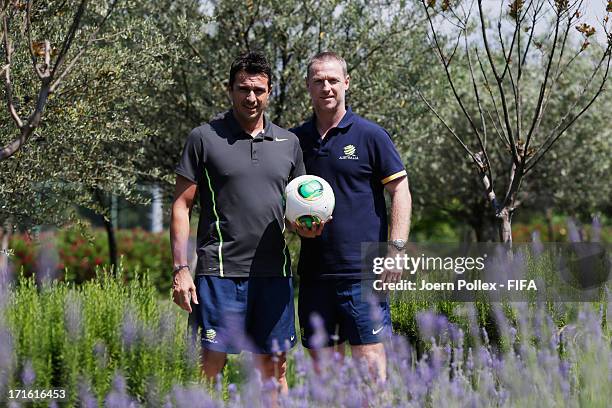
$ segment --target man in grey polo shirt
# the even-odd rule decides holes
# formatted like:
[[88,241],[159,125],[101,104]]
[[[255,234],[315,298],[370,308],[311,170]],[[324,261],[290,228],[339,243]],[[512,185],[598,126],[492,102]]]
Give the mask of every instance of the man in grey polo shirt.
[[[264,56],[258,53],[248,53],[237,58],[231,66],[228,88],[232,109],[219,115],[210,122],[194,129],[188,137],[176,171],[177,175],[171,222],[171,241],[174,264],[173,300],[191,314],[190,319],[201,327],[202,369],[205,376],[213,380],[225,365],[227,353],[239,353],[242,349],[254,352],[257,365],[264,378],[276,377],[282,390],[287,390],[284,352],[296,343],[290,259],[283,235],[284,227],[283,193],[288,181],[304,173],[302,153],[296,136],[270,122],[264,115],[271,89],[271,68]],[[201,209],[197,237],[197,263],[194,282],[191,276],[187,260],[187,242],[189,234],[189,214],[196,196],[200,199]]]

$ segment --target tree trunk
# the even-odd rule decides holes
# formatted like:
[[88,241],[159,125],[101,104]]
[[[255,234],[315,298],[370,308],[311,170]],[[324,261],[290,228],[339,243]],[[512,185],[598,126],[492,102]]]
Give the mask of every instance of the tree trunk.
[[151,219],[151,232],[158,233],[163,231],[163,215],[161,193],[161,189],[156,183],[151,189],[152,196],[150,217]]
[[499,241],[498,234],[497,218],[486,202],[482,201],[482,205],[474,206],[471,210],[471,214],[469,218],[469,222],[475,234],[476,242],[495,242]]
[[511,208],[506,207],[501,210],[498,216],[499,220],[499,237],[501,242],[505,243],[512,244],[512,227],[511,223],[512,213]]
[[112,272],[117,270],[117,246],[115,234],[115,227],[114,223],[117,217],[113,215],[113,201],[111,198],[110,203],[105,199],[103,191],[95,188],[93,192],[97,201],[104,210],[110,208],[108,212],[108,218],[101,214],[102,220],[107,233],[108,246],[109,250],[109,260]]
[[0,284],[6,283],[8,280],[8,271],[9,249],[9,242],[12,230],[11,223],[10,219],[4,226],[0,227],[1,248],[0,249]]
[[109,259],[112,270],[116,272],[117,268],[117,246],[114,227],[111,219],[104,218],[104,225],[107,233],[109,253]]

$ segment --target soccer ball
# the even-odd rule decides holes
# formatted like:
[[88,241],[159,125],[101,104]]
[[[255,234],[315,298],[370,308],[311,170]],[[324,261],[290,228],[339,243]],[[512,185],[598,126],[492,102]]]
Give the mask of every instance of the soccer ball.
[[288,220],[302,226],[311,227],[314,222],[326,221],[331,217],[335,204],[335,199],[333,191],[330,185],[323,179],[314,175],[303,175],[292,180],[286,187],[285,192],[286,207],[285,216]]

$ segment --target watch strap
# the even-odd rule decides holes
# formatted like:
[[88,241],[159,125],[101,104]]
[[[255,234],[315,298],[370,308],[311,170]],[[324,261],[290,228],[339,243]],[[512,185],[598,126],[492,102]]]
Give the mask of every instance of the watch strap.
[[179,265],[175,265],[173,269],[173,273],[176,273],[185,268],[190,269],[190,266],[187,264],[181,264]]

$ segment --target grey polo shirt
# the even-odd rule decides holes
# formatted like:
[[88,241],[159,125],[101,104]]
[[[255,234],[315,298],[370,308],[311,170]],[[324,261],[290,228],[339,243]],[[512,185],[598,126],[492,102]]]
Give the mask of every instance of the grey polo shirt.
[[264,131],[254,137],[243,131],[230,110],[219,115],[210,122],[192,130],[187,139],[176,173],[197,184],[201,209],[197,237],[197,250],[198,258],[196,273],[226,277],[268,276],[291,276],[290,256],[284,239],[284,208],[283,193],[288,182],[295,177],[305,174],[302,153],[297,137],[292,133],[273,124],[266,117]]

